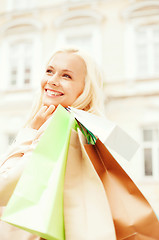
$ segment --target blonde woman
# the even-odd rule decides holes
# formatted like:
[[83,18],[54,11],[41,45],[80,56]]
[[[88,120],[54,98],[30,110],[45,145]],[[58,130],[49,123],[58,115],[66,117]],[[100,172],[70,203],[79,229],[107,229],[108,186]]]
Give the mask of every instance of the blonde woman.
[[[28,121],[25,126],[18,135],[15,142],[11,147],[9,153],[1,160],[0,173],[0,197],[1,215],[3,210],[12,194],[14,189],[31,154],[33,150],[36,146],[49,121],[57,106],[60,104],[64,107],[72,106],[75,108],[90,112],[98,115],[102,114],[104,107],[101,89],[102,91],[102,81],[100,73],[94,61],[84,53],[79,50],[71,49],[66,49],[55,52],[48,62],[44,75],[41,82],[41,93]],[[3,222],[0,222],[0,240],[7,240],[12,239],[21,240],[38,239],[40,238]]]
[[[102,79],[101,74],[96,64],[91,57],[86,54],[86,53],[79,50],[71,49],[66,49],[59,51],[61,50],[55,52],[48,62],[45,74],[41,82],[41,93],[32,113],[27,125],[31,124],[32,125],[37,116],[36,115],[40,109],[42,110],[38,113],[41,115],[41,111],[44,112],[47,110],[50,112],[48,114],[52,113],[53,109],[55,110],[58,104],[60,104],[65,107],[70,106],[99,115],[103,115],[104,109],[104,105],[102,91],[103,83]],[[50,92],[51,95],[47,101],[46,99],[48,95],[46,83],[50,83],[50,85],[55,85],[55,89],[59,90],[64,87],[65,95],[62,91],[60,96],[54,96],[53,92]],[[62,73],[60,83],[56,82],[55,75],[55,69],[52,68],[52,64],[57,64],[57,67],[60,66],[60,68],[67,71],[60,72]],[[58,87],[59,83],[60,84],[62,86]],[[32,126],[36,129],[38,127]],[[48,107],[52,108],[48,110]],[[70,69],[73,69],[73,71],[69,70]],[[67,69],[67,65],[69,69]]]

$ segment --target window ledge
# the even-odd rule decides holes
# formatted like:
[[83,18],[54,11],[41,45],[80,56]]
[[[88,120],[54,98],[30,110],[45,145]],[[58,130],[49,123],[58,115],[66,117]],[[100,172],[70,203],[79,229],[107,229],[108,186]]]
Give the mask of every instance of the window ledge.
[[152,176],[153,177],[144,177],[140,180],[137,181],[138,185],[153,185],[151,184],[155,185],[159,185],[159,179],[157,179]]
[[26,88],[14,88],[10,89],[0,90],[0,94],[5,94],[16,93],[31,92],[35,89],[32,87],[28,87]]

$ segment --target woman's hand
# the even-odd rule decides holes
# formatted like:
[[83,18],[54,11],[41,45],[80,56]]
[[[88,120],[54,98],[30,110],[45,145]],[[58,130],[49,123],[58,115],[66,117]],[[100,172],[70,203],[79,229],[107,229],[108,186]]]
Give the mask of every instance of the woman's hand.
[[41,127],[48,118],[51,117],[51,116],[55,110],[55,106],[53,105],[48,106],[50,107],[43,105],[45,106],[42,106],[35,116],[31,122],[30,127],[37,130]]

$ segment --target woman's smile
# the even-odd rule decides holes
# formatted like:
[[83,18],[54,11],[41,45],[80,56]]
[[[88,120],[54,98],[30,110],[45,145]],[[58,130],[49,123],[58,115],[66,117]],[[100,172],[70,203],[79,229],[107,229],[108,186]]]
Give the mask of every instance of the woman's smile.
[[45,94],[49,97],[60,97],[64,95],[62,92],[51,89],[49,89],[45,88]]

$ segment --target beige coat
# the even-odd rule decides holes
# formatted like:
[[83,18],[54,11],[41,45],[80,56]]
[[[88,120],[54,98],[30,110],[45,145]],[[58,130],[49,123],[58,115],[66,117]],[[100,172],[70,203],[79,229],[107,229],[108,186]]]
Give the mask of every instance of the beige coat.
[[[102,184],[93,166],[89,160],[83,146],[85,140],[82,134],[72,131],[68,155],[64,191],[64,215],[66,240],[116,240],[113,222],[106,195]],[[11,147],[8,153],[1,159],[0,172],[0,213],[1,215],[20,177],[25,166],[29,159],[32,152],[35,148],[49,121],[48,119],[38,131],[30,128],[25,128],[21,130],[17,137],[15,142]],[[1,221],[0,224],[0,240],[9,240],[13,239],[20,240],[40,240],[40,238]]]
[[[17,183],[27,162],[28,161],[33,150],[36,146],[45,128],[48,123],[45,123],[39,130],[35,130],[30,128],[25,128],[20,131],[17,137],[15,142],[12,145],[7,153],[0,160],[0,215],[1,215],[9,199],[12,194]],[[4,222],[0,221],[0,239],[3,240],[9,240],[13,239],[20,240],[39,240],[40,238],[29,233],[12,226]]]

